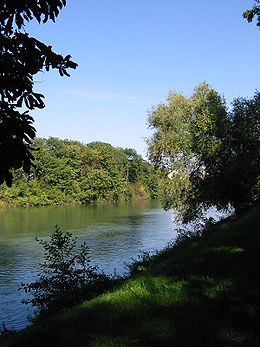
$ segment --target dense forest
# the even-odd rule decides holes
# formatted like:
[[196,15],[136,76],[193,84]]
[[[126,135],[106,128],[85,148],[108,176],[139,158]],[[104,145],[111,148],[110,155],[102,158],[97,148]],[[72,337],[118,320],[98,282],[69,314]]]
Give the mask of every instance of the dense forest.
[[0,206],[33,206],[76,203],[83,204],[93,202],[115,202],[143,198],[153,198],[157,197],[158,172],[133,149],[114,148],[112,145],[100,142],[93,142],[86,145],[76,141],[56,139],[52,137],[48,139],[40,138],[35,139],[33,143],[35,160],[29,174],[25,173],[21,168],[13,171],[13,185],[9,188],[5,184],[0,186]]

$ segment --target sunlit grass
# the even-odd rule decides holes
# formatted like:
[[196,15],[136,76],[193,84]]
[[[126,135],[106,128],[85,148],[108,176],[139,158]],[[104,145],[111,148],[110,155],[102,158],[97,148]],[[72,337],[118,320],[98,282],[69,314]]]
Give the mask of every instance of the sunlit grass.
[[116,306],[119,310],[126,311],[136,311],[144,309],[152,304],[168,305],[185,300],[185,281],[179,281],[177,282],[166,277],[160,276],[141,276],[141,277],[127,281],[121,288],[111,293],[105,294],[94,299],[90,302],[83,304],[83,307],[94,307],[97,305],[109,303]]

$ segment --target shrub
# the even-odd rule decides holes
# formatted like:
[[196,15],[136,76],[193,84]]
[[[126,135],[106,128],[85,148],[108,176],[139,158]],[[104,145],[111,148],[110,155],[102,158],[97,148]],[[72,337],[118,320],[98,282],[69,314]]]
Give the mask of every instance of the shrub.
[[43,263],[40,266],[42,271],[38,275],[38,279],[32,283],[22,283],[19,289],[32,294],[32,298],[24,300],[21,303],[30,304],[38,309],[35,311],[36,317],[47,313],[49,314],[60,309],[72,306],[82,300],[93,296],[93,292],[101,291],[108,286],[111,281],[109,277],[102,273],[98,273],[98,267],[90,264],[89,250],[85,242],[76,251],[76,242],[77,238],[73,236],[70,232],[63,232],[57,225],[54,232],[48,241],[36,239],[45,250]]

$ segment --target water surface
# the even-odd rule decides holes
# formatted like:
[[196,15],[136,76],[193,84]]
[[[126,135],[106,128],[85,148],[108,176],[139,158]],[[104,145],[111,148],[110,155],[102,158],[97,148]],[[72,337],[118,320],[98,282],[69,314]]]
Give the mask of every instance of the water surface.
[[89,247],[93,266],[97,265],[106,273],[116,273],[120,275],[128,272],[124,262],[129,262],[143,251],[163,248],[175,235],[174,226],[172,222],[172,212],[166,212],[161,209],[157,201],[140,201],[140,202],[111,205],[63,206],[32,208],[0,209],[0,325],[4,320],[7,327],[19,329],[25,327],[28,323],[25,317],[32,311],[20,303],[25,294],[17,290],[22,282],[31,282],[35,280],[39,269],[39,264],[42,260],[42,247],[35,242],[35,237],[46,238],[54,231],[56,224],[65,231],[69,231],[78,237],[79,242],[86,241]]

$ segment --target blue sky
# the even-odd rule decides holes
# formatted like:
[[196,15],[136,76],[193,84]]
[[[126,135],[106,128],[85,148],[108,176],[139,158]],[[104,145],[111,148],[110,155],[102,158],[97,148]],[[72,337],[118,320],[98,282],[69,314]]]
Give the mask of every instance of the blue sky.
[[151,107],[165,101],[170,90],[181,92],[189,96],[198,83],[206,81],[230,102],[235,97],[240,96],[251,97],[259,86],[260,31],[254,23],[249,24],[242,17],[243,10],[252,7],[254,0],[220,0],[216,1],[202,0],[91,0],[69,0],[55,23],[40,25],[34,22],[27,25],[27,32],[53,46],[55,51],[64,54],[70,54],[79,65],[77,70],[72,70],[70,78],[61,78],[57,72],[41,73],[36,78],[36,89],[45,95],[46,108],[34,113],[37,135],[41,137],[52,136],[77,140],[86,143],[97,140],[110,143],[114,146],[134,148],[145,157],[146,150],[145,138],[152,134],[147,128],[147,113]]

